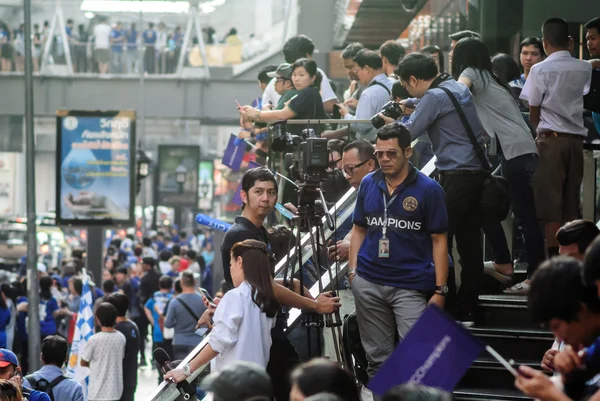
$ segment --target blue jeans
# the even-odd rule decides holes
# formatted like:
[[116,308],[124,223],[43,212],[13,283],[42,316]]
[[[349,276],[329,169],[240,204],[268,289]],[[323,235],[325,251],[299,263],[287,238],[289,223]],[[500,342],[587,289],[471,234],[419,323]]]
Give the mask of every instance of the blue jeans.
[[[509,160],[502,157],[502,174],[508,181],[509,194],[511,198],[511,207],[516,219],[516,223],[522,227],[528,264],[528,279],[545,258],[545,249],[543,233],[537,217],[532,186],[532,178],[538,165],[539,159],[538,154],[525,154]],[[511,263],[511,258],[506,239],[500,223],[484,225],[483,229],[489,240],[494,253],[496,263]]]

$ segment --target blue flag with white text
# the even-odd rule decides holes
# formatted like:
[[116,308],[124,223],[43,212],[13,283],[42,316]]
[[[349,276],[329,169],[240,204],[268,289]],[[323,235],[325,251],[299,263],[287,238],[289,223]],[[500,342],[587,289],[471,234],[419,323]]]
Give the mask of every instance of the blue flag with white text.
[[400,343],[392,354],[369,383],[368,387],[375,394],[382,395],[395,386],[406,383],[419,384],[442,389],[451,392],[472,363],[485,348],[485,344],[476,338],[465,328],[436,306],[429,306]]

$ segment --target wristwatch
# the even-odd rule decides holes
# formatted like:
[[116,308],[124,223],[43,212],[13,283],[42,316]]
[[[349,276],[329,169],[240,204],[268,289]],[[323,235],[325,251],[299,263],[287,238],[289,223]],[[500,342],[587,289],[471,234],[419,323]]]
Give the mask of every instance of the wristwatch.
[[191,376],[192,372],[191,371],[190,365],[189,363],[185,365],[184,366],[182,370],[184,374],[188,377]]
[[446,284],[442,284],[444,285],[434,287],[436,288],[434,292],[439,295],[441,295],[445,297],[448,294],[449,290],[448,286]]

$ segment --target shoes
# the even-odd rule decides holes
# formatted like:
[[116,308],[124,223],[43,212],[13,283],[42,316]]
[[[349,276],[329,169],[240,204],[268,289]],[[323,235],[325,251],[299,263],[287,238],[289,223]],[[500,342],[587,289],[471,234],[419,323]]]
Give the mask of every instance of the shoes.
[[520,283],[518,283],[509,288],[505,290],[504,291],[505,294],[510,295],[527,295],[530,289],[530,284],[529,284],[524,281]]
[[145,358],[141,358],[139,365],[140,367],[144,367],[148,366],[148,364]]
[[457,322],[461,324],[466,328],[469,328],[475,326],[476,321],[474,313],[470,312],[471,313],[465,313],[461,314]]
[[490,261],[484,263],[484,273],[491,276],[495,279],[504,284],[509,284],[512,280],[512,276],[507,275],[503,274],[496,269],[494,264],[495,263]]

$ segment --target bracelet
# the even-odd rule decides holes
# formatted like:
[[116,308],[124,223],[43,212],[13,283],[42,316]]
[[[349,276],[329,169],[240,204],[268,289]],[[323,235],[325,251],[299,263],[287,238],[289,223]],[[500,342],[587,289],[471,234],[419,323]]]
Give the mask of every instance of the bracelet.
[[255,120],[260,120],[260,118],[261,110],[258,110],[258,112],[255,116]]
[[356,268],[352,269],[350,269],[348,273],[348,275],[356,275]]

